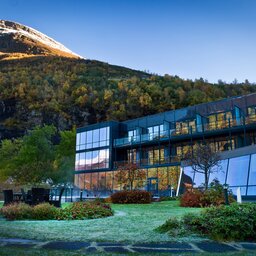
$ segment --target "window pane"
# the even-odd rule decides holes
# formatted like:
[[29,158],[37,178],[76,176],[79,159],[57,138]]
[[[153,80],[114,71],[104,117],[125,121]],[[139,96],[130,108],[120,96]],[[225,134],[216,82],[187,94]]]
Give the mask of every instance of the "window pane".
[[[236,194],[237,196],[237,191],[238,187],[231,187],[229,188],[235,196]],[[240,187],[241,191],[241,195],[243,196],[246,195],[246,187]]]
[[92,152],[90,151],[91,152],[86,152],[86,162],[85,169],[87,170],[91,169],[91,162],[92,156]]
[[194,182],[193,186],[196,187],[203,187],[205,182],[204,175],[205,174],[201,173],[195,172]]
[[99,182],[98,184],[99,190],[104,191],[106,191],[106,173],[104,172],[100,172],[99,175]]
[[[91,189],[95,192],[99,191],[98,190],[98,182],[99,174],[97,171],[96,173],[92,173],[91,180]],[[95,196],[98,194],[94,194]]]
[[249,179],[249,185],[256,185],[256,154],[254,154],[252,155],[251,156],[250,170]]
[[224,184],[225,182],[227,169],[228,161],[226,158],[226,160],[222,160],[220,164],[220,167],[218,168],[214,168],[212,173],[210,175],[209,180],[209,184],[215,179],[216,179],[221,183],[219,184]]
[[76,136],[76,150],[79,150],[80,142],[80,133],[77,133]]
[[91,136],[93,136],[93,132],[92,131],[88,131],[87,134],[86,143],[87,143],[86,147],[87,149],[92,148],[92,141],[93,137]]
[[99,129],[95,129],[94,131],[93,129],[93,145],[94,149],[95,147],[99,147],[99,143],[100,137]]
[[232,157],[229,161],[229,164],[227,180],[227,184],[229,184],[229,186],[236,186],[245,185],[247,184],[247,180],[249,163],[249,155],[245,156],[233,158]]
[[193,169],[191,168],[193,167],[187,166],[189,167],[184,167],[183,174],[182,172],[182,177],[180,186],[181,188],[181,192],[185,192],[187,189],[191,189],[193,185],[194,173]]
[[85,158],[85,153],[83,152],[84,153],[80,153],[79,165],[79,169],[82,170],[85,168],[86,161]]
[[75,170],[78,171],[79,169],[79,155],[81,154],[77,153],[76,155],[75,166]]
[[83,150],[85,149],[86,139],[86,132],[82,132],[80,135],[80,148],[78,149]]
[[108,191],[112,191],[113,188],[112,187],[113,180],[114,176],[113,178],[113,173],[111,170],[110,172],[106,172],[106,190]]
[[256,195],[256,186],[251,186],[253,187],[248,187],[247,195]]
[[96,151],[92,151],[92,169],[98,169],[99,165],[98,166],[99,162],[99,152],[97,149]]

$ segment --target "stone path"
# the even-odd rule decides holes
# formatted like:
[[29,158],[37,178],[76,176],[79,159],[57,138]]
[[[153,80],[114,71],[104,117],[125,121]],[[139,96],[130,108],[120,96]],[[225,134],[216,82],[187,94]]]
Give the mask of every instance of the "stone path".
[[2,247],[6,247],[31,248],[57,250],[61,250],[78,251],[82,254],[98,252],[117,253],[153,253],[193,253],[193,254],[201,252],[214,253],[220,253],[245,251],[255,253],[256,255],[256,243],[248,243],[244,242],[236,243],[218,243],[213,241],[209,241],[188,243],[169,242],[171,243],[138,243],[130,244],[122,243],[100,242],[78,242],[56,241],[43,241],[22,239],[0,238],[0,251]]

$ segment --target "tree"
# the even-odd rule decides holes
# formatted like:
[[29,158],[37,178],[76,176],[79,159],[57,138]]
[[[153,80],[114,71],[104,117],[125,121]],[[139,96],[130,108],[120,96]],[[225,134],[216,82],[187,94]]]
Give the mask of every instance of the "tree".
[[184,159],[188,165],[192,167],[192,168],[195,172],[200,173],[204,175],[204,187],[206,191],[208,188],[209,179],[209,175],[214,172],[218,172],[220,167],[220,158],[219,153],[215,152],[210,145],[211,144],[207,144],[203,143],[204,144],[198,144],[192,149],[194,150],[189,150],[185,155]]
[[73,182],[73,174],[75,158],[75,152],[76,134],[76,130],[74,129],[70,131],[61,131],[60,134],[61,139],[60,140],[60,144],[56,146],[56,151],[54,165],[54,170],[53,181],[55,182],[66,183]]
[[53,163],[55,156],[55,151],[52,139],[56,134],[56,128],[53,126],[46,126],[40,127],[38,126],[28,134],[23,137],[22,143],[17,156],[13,159],[14,163],[13,170],[9,173],[15,180],[21,183],[28,183],[37,184],[42,182],[46,182],[49,178],[50,179],[53,172]]
[[126,190],[127,188],[128,185],[131,191],[132,190],[133,190],[135,181],[139,182],[139,183],[146,179],[146,174],[145,170],[141,169],[139,169],[137,165],[133,163],[129,163],[125,165],[119,167],[116,173],[116,178],[117,180],[120,185],[124,185],[124,188],[122,189]]
[[5,182],[11,175],[11,174],[15,167],[15,159],[17,156],[22,144],[22,139],[8,140],[7,139],[2,141],[0,149],[0,181],[1,181]]

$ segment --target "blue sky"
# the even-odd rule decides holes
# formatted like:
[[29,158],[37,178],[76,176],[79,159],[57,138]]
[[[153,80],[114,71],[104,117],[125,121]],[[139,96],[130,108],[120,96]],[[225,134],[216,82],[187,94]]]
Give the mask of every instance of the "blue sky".
[[251,0],[0,0],[0,19],[12,20],[34,28],[57,40],[76,53],[90,59],[95,59],[118,65],[129,67],[134,69],[145,70],[162,75],[166,74],[177,75],[183,78],[193,79],[202,77],[212,82],[222,79],[227,82],[232,82],[235,78],[241,81],[247,79],[251,82],[256,82],[255,64],[256,60],[256,0]]

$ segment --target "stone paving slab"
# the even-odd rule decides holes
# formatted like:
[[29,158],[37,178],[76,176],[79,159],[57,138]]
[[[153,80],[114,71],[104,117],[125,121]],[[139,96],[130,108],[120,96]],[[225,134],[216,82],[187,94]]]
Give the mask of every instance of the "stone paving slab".
[[49,249],[54,249],[71,250],[78,250],[82,248],[90,246],[90,243],[84,242],[65,242],[57,241],[55,242],[50,242],[42,246],[42,248]]
[[180,242],[174,243],[174,242],[172,243],[150,243],[152,244],[141,243],[133,244],[133,247],[141,247],[158,248],[168,248],[185,249],[192,249],[191,245],[190,245],[187,243],[178,243]]
[[228,244],[213,242],[209,242],[205,241],[205,242],[196,243],[196,246],[200,248],[202,250],[208,252],[228,252],[237,251],[237,249],[232,246],[228,245]]
[[195,254],[200,252],[215,253],[219,253],[244,251],[255,253],[256,256],[256,243],[249,243],[245,242],[235,243],[220,243],[212,241],[208,241],[191,243],[172,242],[168,243],[138,243],[132,244],[108,242],[82,242],[76,241],[72,242],[68,241],[42,241],[22,239],[4,238],[0,238],[0,247],[11,247],[24,248],[24,250],[27,248],[48,249],[55,250],[67,250],[78,251],[81,253],[95,253],[99,252],[114,253],[118,253],[125,254],[134,252],[139,253],[190,253]]

